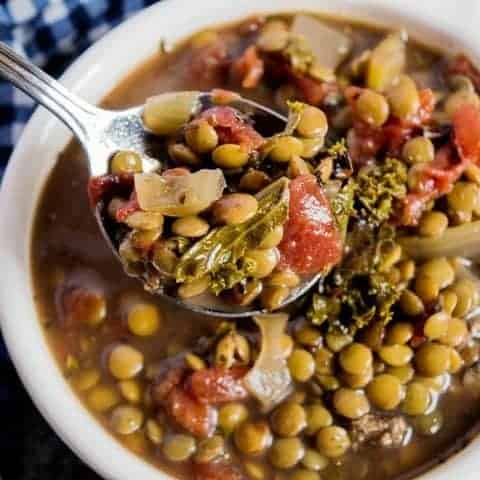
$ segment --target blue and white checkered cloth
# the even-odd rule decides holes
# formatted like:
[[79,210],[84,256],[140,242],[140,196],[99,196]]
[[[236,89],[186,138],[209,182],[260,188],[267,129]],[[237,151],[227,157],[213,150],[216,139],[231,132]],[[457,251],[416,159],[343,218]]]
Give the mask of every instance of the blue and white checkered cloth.
[[[57,77],[81,53],[110,29],[137,11],[156,2],[158,0],[0,0],[0,41],[8,44],[52,75]],[[22,92],[0,79],[0,178],[22,129],[32,113],[35,106],[33,101]],[[0,339],[0,362],[6,355]]]
[[[0,0],[0,40],[7,43],[28,58],[54,76],[59,76],[72,60],[110,29],[132,14],[144,7],[156,2],[158,0]],[[25,124],[31,115],[34,104],[30,98],[7,83],[0,80],[0,177],[14,146]]]
[[[0,0],[0,40],[8,44],[52,75],[58,77],[73,59],[110,29],[138,10],[158,0]],[[95,474],[82,465],[52,432],[33,407],[15,373],[0,335],[0,445],[0,480],[38,480],[42,479],[69,480],[101,480]],[[9,84],[0,79],[0,179],[17,140],[35,105],[31,99]]]

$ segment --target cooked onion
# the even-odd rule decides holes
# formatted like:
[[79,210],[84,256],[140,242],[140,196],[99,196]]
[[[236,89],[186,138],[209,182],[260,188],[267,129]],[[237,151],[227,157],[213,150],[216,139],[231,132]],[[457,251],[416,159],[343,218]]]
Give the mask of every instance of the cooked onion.
[[173,134],[185,124],[189,121],[192,116],[200,110],[200,92],[194,91],[185,91],[183,92],[174,92],[162,94],[148,98],[145,104],[143,115],[143,120],[146,127],[154,133],[160,135],[169,135]]
[[298,14],[294,19],[291,30],[293,34],[299,35],[305,38],[315,57],[316,63],[325,68],[335,70],[338,66],[345,58],[352,48],[352,39],[341,31],[328,26],[323,22],[310,15]]
[[191,174],[180,176],[163,176],[153,173],[135,174],[135,186],[138,202],[142,210],[158,212],[168,216],[181,217],[196,214],[204,210],[221,197],[226,184],[223,172],[219,169],[204,169]]
[[258,358],[254,366],[247,375],[244,380],[246,387],[253,396],[258,400],[265,411],[269,411],[285,398],[290,393],[292,385],[291,377],[286,362],[281,343],[283,334],[288,320],[288,315],[281,313],[276,314],[267,314],[255,316],[253,318],[260,328],[262,336],[262,347]]
[[399,238],[399,242],[408,255],[414,258],[423,259],[441,256],[458,256],[475,259],[480,257],[480,221],[476,221],[458,226],[447,228],[443,235],[437,238],[409,237]]

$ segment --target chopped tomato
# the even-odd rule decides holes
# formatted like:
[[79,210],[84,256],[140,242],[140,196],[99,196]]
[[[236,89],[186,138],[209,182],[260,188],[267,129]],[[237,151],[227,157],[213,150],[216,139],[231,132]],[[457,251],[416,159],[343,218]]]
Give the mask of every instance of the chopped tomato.
[[453,137],[456,151],[450,143],[437,151],[434,161],[424,167],[415,191],[409,193],[403,201],[403,207],[400,222],[404,225],[416,225],[427,203],[449,192],[470,162],[480,164],[480,110],[472,105],[465,104],[458,108],[453,117]]
[[233,401],[244,399],[249,395],[242,382],[243,378],[248,371],[242,367],[225,368],[219,367],[213,367],[211,368],[198,370],[193,373],[189,379],[188,383],[193,396],[202,404],[209,404],[213,405]]
[[467,56],[461,54],[456,56],[453,62],[449,68],[449,73],[453,75],[463,75],[468,77],[472,82],[476,89],[476,90],[480,90],[480,71],[475,67]]
[[199,117],[204,119],[212,126],[216,129],[219,139],[221,143],[233,143],[241,145],[246,151],[250,152],[259,148],[266,141],[254,128],[239,117],[235,109],[227,106],[217,106],[206,110]]
[[435,107],[435,97],[433,92],[430,88],[426,88],[419,91],[420,103],[420,107],[418,111],[416,116],[413,121],[415,125],[422,125],[428,123],[430,120]]
[[196,436],[202,437],[206,437],[212,434],[216,428],[217,420],[217,413],[215,409],[208,405],[201,403],[195,399],[181,387],[174,387],[164,400],[163,404],[167,414],[171,418],[178,424]]
[[313,175],[301,175],[290,182],[290,199],[289,218],[286,224],[283,239],[279,246],[281,255],[280,268],[289,268],[300,274],[314,274],[324,270],[340,261],[342,254],[342,244],[339,232],[327,198]]
[[292,68],[287,68],[288,76],[293,83],[303,95],[306,102],[313,105],[321,105],[327,96],[338,92],[338,87],[336,83],[325,82],[321,82],[312,78],[294,71]]
[[232,72],[234,76],[239,79],[243,88],[248,89],[256,88],[262,79],[264,72],[264,62],[258,55],[257,47],[251,44],[244,52],[232,65]]
[[163,407],[168,416],[181,426],[196,436],[207,436],[211,434],[216,426],[216,411],[209,406],[200,402],[192,396],[185,386],[185,381],[187,377],[187,370],[182,359],[173,359],[165,361],[162,365],[163,370],[154,383],[151,392],[153,401],[159,406]]
[[359,165],[373,157],[385,146],[385,136],[383,130],[378,128],[373,127],[364,122],[355,119],[353,123],[353,128],[348,132],[347,139],[348,147],[351,158],[355,164]]
[[88,193],[91,206],[95,207],[101,199],[104,199],[107,194],[110,198],[115,195],[123,196],[125,197],[129,195],[133,187],[133,175],[129,173],[115,175],[111,174],[102,175],[90,178],[88,185]]
[[459,154],[463,160],[472,162],[478,164],[480,163],[480,109],[470,104],[464,104],[457,109],[453,115],[454,140]]
[[[391,116],[383,126],[379,127],[374,127],[367,124],[358,118],[354,118],[353,127],[348,136],[348,142],[350,153],[354,162],[360,164],[373,157],[382,150],[391,155],[398,155],[403,145],[415,132],[420,127],[429,121],[434,108],[434,97],[431,89],[424,89],[419,92],[420,101],[420,105],[418,110],[414,116],[408,119],[401,119]],[[363,90],[362,88],[349,86],[345,90],[344,94],[354,113],[355,111],[355,103],[358,97]]]
[[424,167],[420,175],[415,190],[410,192],[402,201],[402,209],[399,222],[403,225],[416,225],[426,205],[429,201],[437,198],[449,192],[452,188],[455,181],[462,175],[467,163],[459,158],[452,146],[449,144],[438,150],[433,161]]
[[216,462],[200,463],[193,463],[193,476],[195,480],[245,480],[247,477],[242,473],[238,467],[221,461]]

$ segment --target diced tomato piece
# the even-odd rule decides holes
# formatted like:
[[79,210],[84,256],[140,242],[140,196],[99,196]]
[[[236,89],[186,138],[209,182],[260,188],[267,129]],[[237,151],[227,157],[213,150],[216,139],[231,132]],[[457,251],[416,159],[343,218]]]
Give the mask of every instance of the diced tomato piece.
[[231,129],[233,130],[240,127],[244,123],[239,117],[237,112],[234,108],[226,106],[217,106],[210,108],[201,113],[200,117],[208,122],[211,126],[216,127],[221,127]]
[[173,419],[179,425],[194,435],[200,437],[205,437],[210,435],[214,432],[217,422],[217,411],[212,407],[202,403],[195,399],[181,387],[173,387],[173,388],[167,396],[163,403],[167,415]]
[[90,202],[92,207],[95,207],[99,201],[103,199],[107,196],[111,198],[112,196],[117,195],[127,197],[131,192],[133,188],[133,175],[129,173],[115,175],[109,174],[90,178],[88,185],[88,193]]
[[239,468],[234,465],[228,464],[221,461],[216,462],[200,463],[193,463],[193,476],[194,480],[246,480],[247,477],[243,474]]
[[192,60],[188,74],[198,82],[203,85],[208,85],[214,83],[220,84],[224,82],[228,70],[229,62],[227,45],[223,39],[219,39],[219,40],[210,45],[204,47],[194,51],[192,56]]
[[[350,153],[354,162],[360,164],[373,157],[382,150],[391,155],[398,155],[403,145],[419,128],[430,120],[434,107],[434,97],[431,89],[424,89],[419,92],[420,100],[420,105],[416,114],[407,120],[401,119],[391,116],[385,124],[381,127],[374,127],[365,123],[358,117],[354,119],[353,128],[349,134],[348,141]],[[357,99],[364,89],[353,86],[348,86],[344,92],[345,96],[354,113]]]
[[454,139],[458,152],[462,159],[478,164],[480,163],[480,109],[470,104],[464,104],[455,111],[452,117],[454,133]]
[[214,405],[227,402],[245,399],[248,395],[248,392],[243,384],[242,380],[248,370],[243,367],[224,368],[220,367],[213,367],[211,368],[198,370],[193,373],[189,379],[188,384],[193,396],[202,404],[210,404]]
[[349,152],[353,162],[358,165],[360,165],[372,158],[385,146],[385,135],[383,129],[376,128],[358,120],[354,120],[353,127],[348,133],[347,140]]
[[259,57],[257,49],[255,45],[250,45],[244,52],[232,65],[232,72],[235,78],[239,78],[243,88],[248,89],[256,88],[260,82],[264,74],[264,61]]
[[216,129],[221,143],[233,143],[241,145],[246,151],[250,152],[259,148],[266,140],[250,125],[240,118],[236,110],[227,106],[218,106],[205,110],[199,117],[204,119],[212,126]]
[[290,182],[290,199],[289,218],[285,226],[283,239],[278,247],[281,253],[280,268],[289,268],[300,274],[314,274],[324,270],[340,261],[342,254],[342,241],[327,198],[313,175],[301,175]]
[[435,158],[431,163],[425,166],[419,177],[418,186],[405,197],[402,201],[402,208],[399,222],[403,225],[416,225],[426,205],[429,201],[437,198],[449,192],[452,188],[454,183],[462,174],[468,162],[466,162],[460,159],[452,146],[448,144],[437,151]]
[[333,94],[338,93],[338,87],[336,83],[318,81],[312,78],[294,71],[293,69],[289,68],[288,70],[290,79],[303,95],[306,102],[313,105],[321,105],[327,96]]
[[398,155],[401,151],[402,147],[406,141],[410,139],[415,128],[409,123],[400,121],[396,118],[392,118],[383,126],[382,131],[384,136],[385,148],[389,155]]
[[452,75],[462,75],[467,76],[471,80],[477,91],[480,91],[480,72],[472,63],[468,57],[463,54],[459,54],[461,55],[456,56],[453,62],[449,68],[449,73]]
[[426,88],[419,91],[420,103],[420,107],[415,120],[415,124],[422,125],[427,123],[431,120],[431,116],[434,110],[435,106],[435,97],[433,92],[430,88]]

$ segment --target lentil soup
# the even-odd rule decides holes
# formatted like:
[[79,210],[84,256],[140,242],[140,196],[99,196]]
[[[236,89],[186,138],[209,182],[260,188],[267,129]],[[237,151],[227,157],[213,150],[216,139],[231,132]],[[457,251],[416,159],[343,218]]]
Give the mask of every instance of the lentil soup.
[[[59,158],[39,202],[32,242],[32,267],[38,307],[48,341],[63,373],[87,409],[126,447],[173,476],[183,479],[382,480],[411,477],[445,459],[473,437],[480,412],[479,282],[475,273],[480,219],[480,74],[465,56],[452,58],[416,43],[403,32],[391,32],[306,14],[251,18],[241,23],[198,33],[170,52],[159,52],[114,89],[102,104],[115,109],[140,104],[160,92],[231,89],[289,115],[294,128],[264,139],[249,118],[235,116],[235,125],[222,123],[227,107],[220,105],[188,118],[178,134],[170,135],[161,154],[162,174],[181,171],[187,177],[213,166],[225,179],[226,189],[204,210],[175,218],[132,205],[132,175],[140,174],[134,153],[117,152],[103,184],[127,177],[127,192],[102,190],[99,195],[122,246],[124,265],[134,267],[159,250],[175,270],[187,254],[210,235],[232,225],[245,229],[262,197],[258,193],[280,183],[287,192],[284,216],[239,258],[249,258],[254,269],[237,270],[220,291],[245,304],[258,301],[274,314],[233,322],[182,311],[146,292],[140,283],[127,276],[103,240],[90,209],[87,166],[78,145],[72,143]],[[324,272],[313,292],[284,312],[275,310],[303,272]],[[198,295],[213,284],[195,279],[177,289],[180,296]],[[305,203],[329,214],[329,237]],[[146,123],[155,132],[158,117],[152,115]],[[210,283],[219,272],[209,271]],[[335,246],[329,242],[335,232]]]

